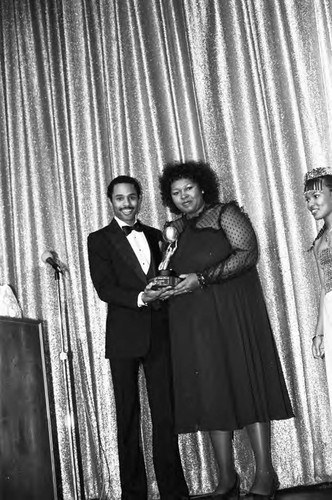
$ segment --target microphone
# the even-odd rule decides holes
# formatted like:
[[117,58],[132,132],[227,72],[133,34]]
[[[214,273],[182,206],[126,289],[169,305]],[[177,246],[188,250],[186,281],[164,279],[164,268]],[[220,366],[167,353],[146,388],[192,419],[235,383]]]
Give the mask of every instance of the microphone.
[[54,270],[63,274],[63,272],[61,268],[58,263],[54,260],[53,255],[50,251],[45,251],[41,256],[41,260],[45,263],[51,265]]

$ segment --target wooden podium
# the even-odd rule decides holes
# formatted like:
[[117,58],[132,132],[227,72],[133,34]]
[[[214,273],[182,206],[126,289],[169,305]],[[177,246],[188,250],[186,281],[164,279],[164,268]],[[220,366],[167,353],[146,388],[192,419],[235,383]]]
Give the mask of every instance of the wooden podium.
[[57,500],[57,491],[49,403],[46,375],[41,321],[0,317],[0,500]]

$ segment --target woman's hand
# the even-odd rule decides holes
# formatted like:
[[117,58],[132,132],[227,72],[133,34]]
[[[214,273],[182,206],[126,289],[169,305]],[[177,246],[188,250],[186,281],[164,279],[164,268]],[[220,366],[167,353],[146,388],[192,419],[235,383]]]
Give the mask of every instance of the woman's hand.
[[187,274],[181,274],[179,277],[181,278],[181,282],[174,288],[174,295],[177,295],[186,293],[190,293],[196,289],[200,286],[197,275],[196,273],[191,273]]
[[163,287],[161,290],[160,297],[159,295],[159,300],[163,300],[162,301],[169,299],[173,294],[174,296],[174,288],[170,286],[166,286],[168,287]]
[[156,290],[151,287],[153,287],[153,283],[149,283],[144,290],[142,297],[142,300],[147,304],[155,301],[156,300],[164,300],[173,294],[173,290],[170,286],[162,288]]
[[324,339],[323,335],[315,335],[317,336],[313,337],[312,344],[312,349],[313,357],[316,359],[323,358],[324,356],[325,351],[324,348]]

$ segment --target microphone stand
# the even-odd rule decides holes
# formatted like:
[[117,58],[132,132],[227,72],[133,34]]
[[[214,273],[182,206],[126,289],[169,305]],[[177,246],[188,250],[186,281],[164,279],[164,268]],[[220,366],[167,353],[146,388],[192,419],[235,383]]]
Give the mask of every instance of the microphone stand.
[[66,401],[67,419],[66,423],[68,431],[70,453],[74,495],[72,500],[79,500],[78,491],[78,484],[74,448],[74,438],[73,433],[75,433],[75,426],[76,424],[73,411],[74,405],[70,388],[70,371],[68,353],[65,346],[65,340],[63,322],[63,316],[61,296],[60,275],[63,272],[58,268],[54,268],[54,276],[57,286],[57,294],[59,323],[61,346],[60,360],[62,364],[62,369],[64,381]]

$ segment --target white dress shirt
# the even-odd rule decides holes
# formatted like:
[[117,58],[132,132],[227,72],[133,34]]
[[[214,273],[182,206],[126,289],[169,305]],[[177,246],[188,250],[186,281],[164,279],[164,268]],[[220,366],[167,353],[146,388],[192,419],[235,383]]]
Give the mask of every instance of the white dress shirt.
[[[151,255],[150,248],[148,244],[147,240],[143,231],[138,231],[134,230],[127,236],[126,236],[139,262],[144,273],[147,274],[150,266],[151,260]],[[146,305],[142,300],[142,296],[144,292],[143,291],[138,294],[138,303],[137,301],[139,307]],[[128,226],[128,224],[124,222],[120,219],[118,217],[114,216],[115,219],[121,228],[124,226]]]

